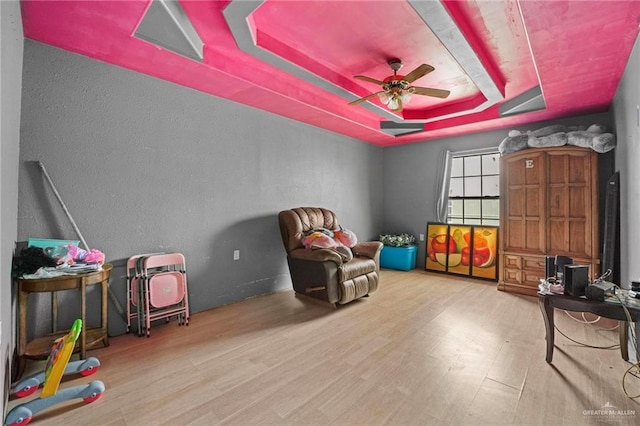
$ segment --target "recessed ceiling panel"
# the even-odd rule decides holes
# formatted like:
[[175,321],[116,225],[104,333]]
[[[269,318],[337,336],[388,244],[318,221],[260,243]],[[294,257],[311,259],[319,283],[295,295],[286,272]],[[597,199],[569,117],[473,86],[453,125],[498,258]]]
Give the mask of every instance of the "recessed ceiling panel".
[[[21,10],[25,37],[232,101],[248,105],[382,147],[500,128],[508,129],[525,124],[608,110],[638,34],[640,1],[623,1],[407,0],[337,0],[315,1],[176,0],[202,41],[202,63],[139,39],[134,34],[151,0],[113,1],[62,1],[23,1]],[[358,74],[381,80],[393,73],[386,62],[396,56],[404,62],[401,75],[426,62],[436,70],[415,81],[414,85],[451,90],[450,98],[414,98],[401,113],[392,113],[374,99],[352,107],[346,104],[378,89],[375,84],[352,78]],[[535,112],[522,103],[535,87],[546,108]],[[227,19],[227,11],[243,9],[249,10],[238,19]],[[398,133],[381,122],[405,123]],[[244,33],[250,47],[238,42],[237,33]],[[164,29],[146,28],[152,35]],[[501,111],[518,112],[514,115],[501,116]]]
[[[435,67],[435,71],[416,81],[415,85],[446,89],[452,92],[446,102],[456,102],[475,95],[479,91],[438,39],[408,3],[398,2],[391,8],[389,3],[381,1],[365,2],[297,2],[265,1],[252,15],[256,30],[269,37],[257,37],[257,45],[315,74],[343,87],[360,97],[381,89],[377,85],[353,79],[354,75],[364,75],[381,80],[393,73],[387,62],[395,57],[401,59],[404,65],[398,74],[405,74],[425,62]],[[427,97],[415,97],[411,102],[411,108],[430,108],[443,103],[442,99]],[[304,22],[304,25],[292,25],[293,22]]]

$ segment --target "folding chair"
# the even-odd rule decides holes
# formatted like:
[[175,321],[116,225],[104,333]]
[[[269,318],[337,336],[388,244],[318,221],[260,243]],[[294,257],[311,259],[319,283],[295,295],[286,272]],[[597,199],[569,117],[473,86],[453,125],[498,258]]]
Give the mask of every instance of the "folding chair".
[[[134,315],[138,320],[138,334],[150,336],[151,321],[165,318],[168,322],[171,317],[176,317],[179,325],[188,325],[189,317],[188,290],[187,286],[186,263],[184,256],[180,253],[164,253],[160,254],[145,255],[137,257],[135,271],[130,283],[131,290],[130,299],[132,305],[136,306],[137,310]],[[139,288],[137,292],[132,289]]]

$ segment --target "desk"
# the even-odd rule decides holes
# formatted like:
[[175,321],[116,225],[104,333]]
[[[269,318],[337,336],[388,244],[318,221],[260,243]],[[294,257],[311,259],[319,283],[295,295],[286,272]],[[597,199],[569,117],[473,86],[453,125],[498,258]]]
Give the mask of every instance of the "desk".
[[[546,339],[547,343],[546,352],[546,362],[551,364],[552,360],[554,347],[554,308],[576,312],[585,312],[592,313],[599,316],[620,321],[619,333],[621,353],[623,360],[628,361],[627,332],[627,319],[624,310],[620,304],[592,300],[565,295],[548,295],[539,293],[539,305],[542,313],[546,328]],[[631,307],[627,307],[631,317],[634,322],[640,321],[640,309]]]
[[[18,291],[19,315],[18,354],[19,375],[24,368],[26,359],[46,359],[50,352],[53,342],[67,333],[67,331],[59,332],[57,328],[58,311],[56,291],[78,289],[81,293],[81,318],[83,326],[74,352],[79,352],[81,360],[86,358],[86,350],[100,343],[108,347],[107,318],[107,304],[108,282],[112,268],[112,264],[104,264],[101,271],[80,274],[38,279],[17,279]],[[27,341],[27,306],[30,293],[40,293],[47,292],[52,293],[52,334]],[[99,327],[90,327],[86,322],[86,286],[101,284],[101,323]]]

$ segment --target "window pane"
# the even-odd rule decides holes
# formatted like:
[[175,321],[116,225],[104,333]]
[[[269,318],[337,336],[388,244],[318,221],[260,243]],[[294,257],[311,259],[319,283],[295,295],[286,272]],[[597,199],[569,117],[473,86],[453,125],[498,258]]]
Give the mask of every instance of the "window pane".
[[459,217],[463,216],[463,200],[457,199],[455,200],[451,200],[449,201],[450,205],[450,209],[449,211],[450,216],[459,216]]
[[482,217],[490,219],[499,219],[499,199],[493,199],[491,200],[482,200]]
[[451,171],[449,178],[449,198],[447,208],[447,222],[453,224],[484,225],[499,226],[500,205],[499,198],[500,194],[499,181],[499,171],[500,156],[498,152],[485,154],[460,155],[452,158]]
[[460,197],[464,195],[463,190],[463,178],[451,178],[450,182],[449,195],[451,197]]
[[464,172],[465,176],[477,176],[481,175],[481,156],[471,156],[469,157],[464,157]]
[[482,196],[499,196],[499,176],[482,176]]
[[495,154],[485,155],[482,156],[482,171],[483,175],[499,174],[499,154]]
[[451,224],[464,224],[464,219],[463,217],[451,216],[450,218],[449,216],[448,223]]
[[481,177],[464,177],[464,197],[479,197],[482,195],[481,188]]
[[464,216],[468,218],[471,217],[481,218],[481,200],[476,199],[474,200],[464,200]]
[[451,177],[459,177],[463,176],[463,157],[459,157],[461,158],[453,158],[452,160],[452,164]]

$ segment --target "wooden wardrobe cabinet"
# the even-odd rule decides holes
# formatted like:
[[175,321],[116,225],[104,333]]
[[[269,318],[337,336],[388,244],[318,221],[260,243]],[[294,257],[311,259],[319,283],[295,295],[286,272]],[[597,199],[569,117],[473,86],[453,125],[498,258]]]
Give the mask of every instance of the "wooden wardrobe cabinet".
[[501,157],[499,257],[499,274],[498,289],[523,294],[536,295],[540,278],[545,278],[545,255],[563,255],[572,257],[575,264],[589,265],[591,278],[599,275],[598,212],[598,154],[591,149],[571,146],[527,149]]

